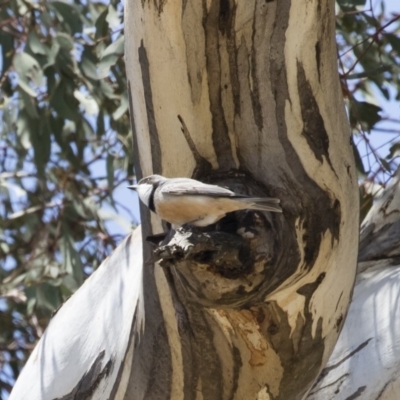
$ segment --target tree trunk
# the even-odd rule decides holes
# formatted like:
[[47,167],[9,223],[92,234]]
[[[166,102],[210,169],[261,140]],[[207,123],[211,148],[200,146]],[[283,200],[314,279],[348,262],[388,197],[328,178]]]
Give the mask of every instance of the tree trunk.
[[[172,231],[155,254],[162,261],[154,263],[153,247],[144,240],[142,257],[140,233],[128,238],[56,315],[16,384],[11,400],[98,399],[172,400],[184,399],[291,400],[304,398],[330,356],[346,315],[354,280],[358,242],[358,191],[348,126],[337,73],[334,0],[286,1],[180,0],[126,1],[126,56],[138,177],[158,173],[169,177],[186,176],[227,185],[242,193],[281,198],[283,215],[253,212],[236,213],[222,223],[216,232]],[[143,238],[163,230],[159,220],[142,206]]]
[[[256,213],[236,214],[222,233],[196,234],[178,231],[160,251],[163,268],[156,264],[144,267],[144,299],[145,325],[134,352],[134,360],[125,399],[303,399],[331,354],[346,315],[355,274],[358,237],[358,193],[348,125],[339,84],[336,59],[334,1],[289,2],[207,0],[201,1],[131,1],[126,4],[127,69],[130,86],[132,123],[134,130],[138,178],[155,172],[169,177],[187,176],[228,186],[244,193],[279,197],[284,211],[282,216]],[[160,221],[145,208],[141,209],[144,237],[162,232]],[[150,244],[144,243],[145,261],[153,258]],[[178,249],[178,255],[164,256]]]

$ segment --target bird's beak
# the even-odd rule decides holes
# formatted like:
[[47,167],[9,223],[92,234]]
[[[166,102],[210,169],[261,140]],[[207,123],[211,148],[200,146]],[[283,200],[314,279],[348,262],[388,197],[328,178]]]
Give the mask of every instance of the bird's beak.
[[126,188],[133,190],[137,190],[138,186],[139,185],[131,185]]

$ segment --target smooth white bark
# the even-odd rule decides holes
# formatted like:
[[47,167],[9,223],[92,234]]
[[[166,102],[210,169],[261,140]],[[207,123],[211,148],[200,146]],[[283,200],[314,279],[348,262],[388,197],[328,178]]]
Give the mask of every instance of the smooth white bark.
[[[51,400],[63,398],[86,398],[87,393],[93,393],[91,399],[109,399],[121,365],[124,361],[128,347],[133,317],[136,313],[137,329],[144,323],[143,317],[142,268],[141,232],[139,227],[121,243],[117,248],[86,281],[82,286],[61,308],[52,319],[44,334],[35,348],[21,373],[11,393],[10,400]],[[123,377],[119,377],[121,394],[125,391]],[[92,369],[92,374],[87,373]]]
[[396,400],[400,398],[400,242],[400,169],[381,197],[377,199],[362,224],[361,232],[358,274],[353,297],[348,316],[331,358],[308,398],[310,400],[340,400],[344,399],[383,400]]

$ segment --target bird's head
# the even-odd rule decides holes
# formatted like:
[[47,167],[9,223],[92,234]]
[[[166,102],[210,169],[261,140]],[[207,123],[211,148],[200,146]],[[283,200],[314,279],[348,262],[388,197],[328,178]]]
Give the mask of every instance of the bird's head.
[[137,185],[128,186],[129,189],[136,190],[141,201],[148,207],[149,207],[151,195],[156,189],[160,183],[167,179],[160,175],[150,175],[140,180]]

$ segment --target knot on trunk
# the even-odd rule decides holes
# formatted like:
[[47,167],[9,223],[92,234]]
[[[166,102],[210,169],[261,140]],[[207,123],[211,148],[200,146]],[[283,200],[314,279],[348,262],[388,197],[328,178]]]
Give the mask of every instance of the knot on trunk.
[[255,211],[242,211],[230,214],[215,227],[209,227],[205,230],[180,228],[166,239],[154,252],[162,267],[170,269],[178,292],[188,301],[211,307],[244,307],[255,302],[258,298],[261,304],[275,271],[276,257],[277,229],[272,222],[274,218],[272,214]]

